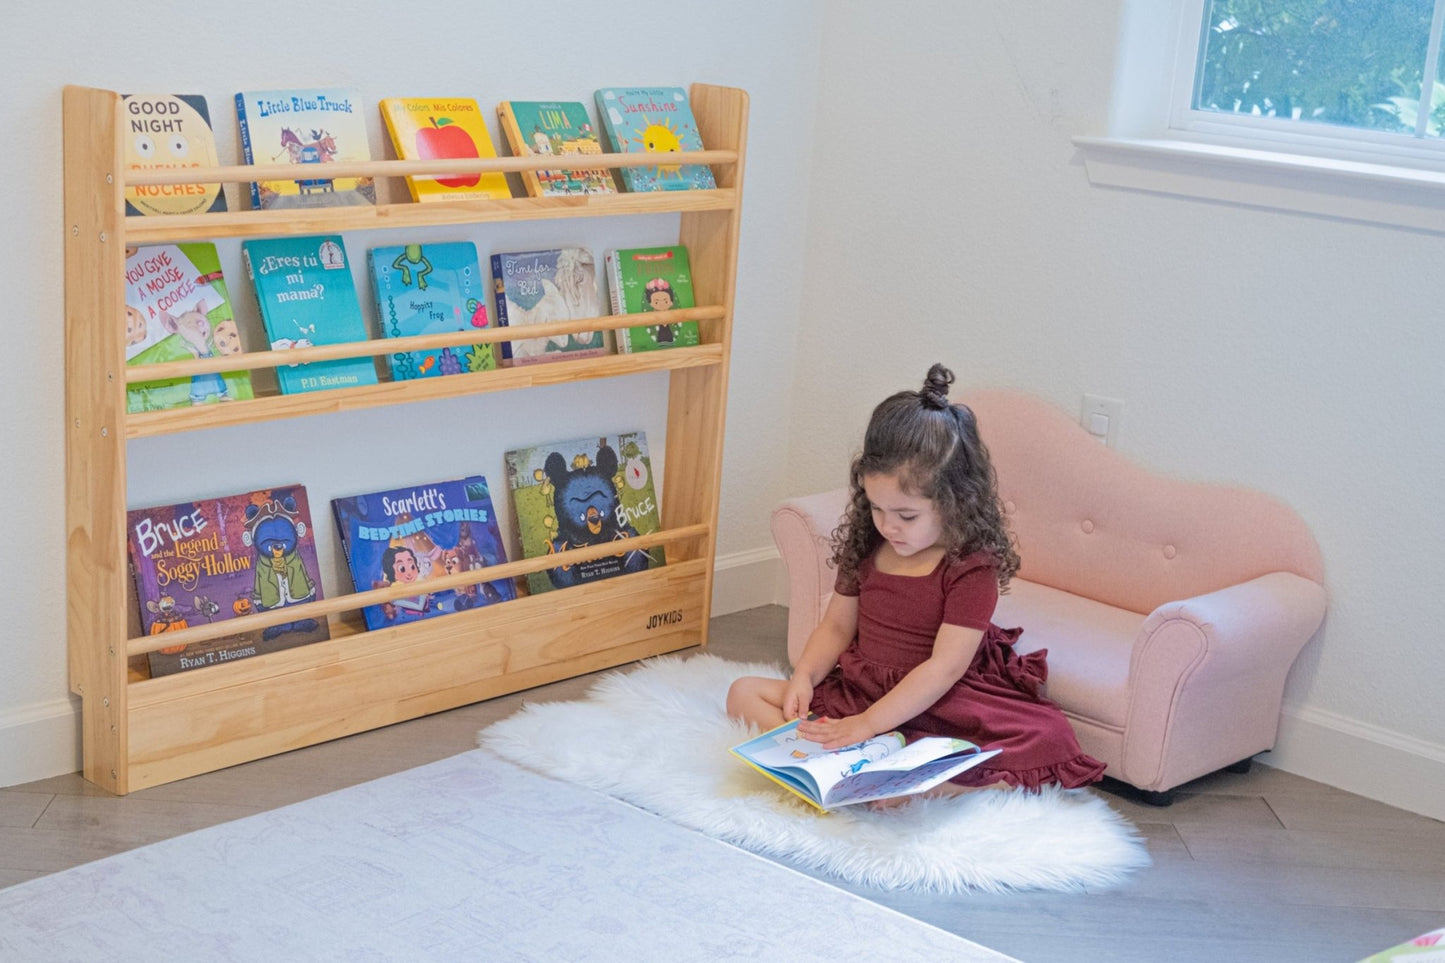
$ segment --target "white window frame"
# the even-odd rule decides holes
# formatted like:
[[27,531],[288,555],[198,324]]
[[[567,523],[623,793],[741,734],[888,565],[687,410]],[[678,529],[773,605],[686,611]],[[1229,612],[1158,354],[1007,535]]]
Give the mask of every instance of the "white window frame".
[[1124,0],[1108,135],[1075,138],[1092,183],[1445,233],[1445,143],[1404,142],[1375,132],[1282,123],[1274,119],[1189,110],[1205,0]]

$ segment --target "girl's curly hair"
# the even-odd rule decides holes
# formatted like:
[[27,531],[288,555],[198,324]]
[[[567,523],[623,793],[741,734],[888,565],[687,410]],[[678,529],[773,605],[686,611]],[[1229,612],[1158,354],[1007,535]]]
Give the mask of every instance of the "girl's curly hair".
[[867,428],[862,452],[853,460],[850,475],[850,500],[840,525],[832,534],[833,561],[845,586],[856,587],[859,566],[883,541],[873,522],[870,503],[863,488],[863,477],[876,474],[895,475],[902,490],[932,500],[943,527],[942,543],[948,556],[956,559],[982,550],[995,558],[1000,589],[1004,589],[1021,564],[999,504],[996,477],[970,408],[948,403],[948,387],[955,381],[952,371],[940,364],[932,365],[920,390],[894,393],[875,408]]

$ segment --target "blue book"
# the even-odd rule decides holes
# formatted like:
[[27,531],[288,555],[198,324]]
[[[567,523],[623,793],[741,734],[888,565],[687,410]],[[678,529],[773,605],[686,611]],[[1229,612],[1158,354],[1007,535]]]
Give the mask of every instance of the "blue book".
[[[383,335],[393,337],[441,333],[487,328],[486,286],[474,244],[466,241],[371,248],[368,260]],[[497,367],[494,345],[482,344],[423,351],[399,352],[388,356],[393,380],[399,381],[458,373],[491,370]]]
[[416,583],[418,594],[361,609],[369,631],[514,599],[517,591],[510,578],[480,583],[461,589],[426,591],[427,580],[507,562],[487,482],[483,476],[470,477],[335,499],[332,508],[355,588],[358,592],[405,583]]
[[[598,89],[595,95],[599,118],[614,153],[654,153],[704,150],[704,146],[685,89],[678,87],[620,87]],[[618,172],[627,191],[637,192],[672,190],[710,189],[716,187],[714,175],[707,165],[662,165],[657,167],[621,167]]]
[[[342,238],[338,234],[243,241],[243,257],[273,350],[369,340]],[[372,356],[276,367],[281,392],[287,394],[334,388],[374,384],[378,381]]]

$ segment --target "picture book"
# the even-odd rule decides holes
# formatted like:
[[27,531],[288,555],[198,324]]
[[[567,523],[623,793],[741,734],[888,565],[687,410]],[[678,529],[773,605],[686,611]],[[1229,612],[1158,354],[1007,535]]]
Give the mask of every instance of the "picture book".
[[[590,120],[585,106],[578,102],[501,101],[497,108],[502,131],[514,156],[559,156],[601,154],[602,149],[597,133]],[[529,197],[583,194],[616,194],[612,173],[607,169],[579,169],[522,170],[521,177]]]
[[[318,235],[246,240],[242,244],[242,253],[272,349],[276,350],[368,340],[368,336],[341,235]],[[276,367],[280,390],[286,394],[378,383],[373,357],[362,357]]]
[[315,165],[297,173],[310,175],[294,179],[253,182],[250,188],[253,209],[355,206],[375,203],[375,186],[372,177],[329,178],[322,175],[326,164],[336,162],[364,162],[372,159],[359,94],[352,89],[312,88],[237,92],[235,100],[243,159],[247,164],[268,165],[274,164]]
[[[687,249],[680,245],[608,251],[604,258],[611,308],[613,314],[630,314],[695,307],[691,274]],[[683,321],[669,324],[636,326],[617,330],[618,351],[624,353],[697,345],[700,339],[696,321]]]
[[[384,123],[398,158],[405,160],[435,160],[457,158],[493,158],[496,153],[481,110],[475,100],[461,97],[447,98],[384,98],[379,104]],[[407,176],[406,181],[413,200],[423,202],[440,200],[512,197],[504,173],[496,172],[431,177]]]
[[[368,256],[373,289],[383,334],[389,338],[487,328],[489,323],[486,286],[473,242],[434,243],[372,248]],[[497,368],[496,349],[491,343],[431,350],[394,353],[388,356],[392,377],[396,381],[458,373],[491,370]]]
[[[652,467],[644,431],[509,451],[504,457],[524,559],[607,542],[619,542],[660,529],[660,508],[653,482]],[[532,594],[641,571],[666,564],[663,549],[629,550],[622,544],[616,554],[526,576]]]
[[[603,314],[595,261],[592,252],[584,248],[568,248],[492,255],[493,292],[498,325],[516,327],[532,324],[597,317]],[[503,363],[522,364],[554,360],[563,357],[588,357],[609,353],[609,342],[602,330],[501,343]]]
[[[127,512],[127,538],[144,633],[152,636],[323,598],[305,487],[293,485]],[[330,638],[326,619],[303,619],[200,643],[166,648],[147,654],[152,677],[218,664]]]
[[[205,96],[182,94],[126,94],[121,97],[124,162],[128,170],[141,171],[219,167],[218,152]],[[208,184],[128,185],[125,189],[126,215],[195,214],[228,210],[225,195],[219,183]]]
[[906,744],[902,733],[887,732],[861,743],[830,751],[798,735],[796,719],[733,747],[731,752],[772,780],[823,811],[854,804],[922,793],[998,754],[999,750],[985,750],[966,740],[938,736],[921,738]]
[[[125,295],[126,357],[128,366],[238,354],[242,347],[215,244],[206,242],[141,246],[127,251]],[[137,383],[127,387],[127,411],[138,412],[253,398],[250,372],[240,371]]]
[[367,628],[371,630],[470,609],[516,598],[516,590],[511,578],[485,582],[454,590],[424,591],[427,580],[499,564],[507,561],[487,483],[481,475],[336,499],[331,504],[355,588],[359,592],[404,583],[415,583],[420,593],[362,609]]
[[[595,94],[600,121],[615,153],[651,153],[697,151],[704,148],[685,90],[679,87],[628,87],[598,89]],[[620,167],[619,172],[626,190],[635,192],[716,188],[712,170],[706,165]]]

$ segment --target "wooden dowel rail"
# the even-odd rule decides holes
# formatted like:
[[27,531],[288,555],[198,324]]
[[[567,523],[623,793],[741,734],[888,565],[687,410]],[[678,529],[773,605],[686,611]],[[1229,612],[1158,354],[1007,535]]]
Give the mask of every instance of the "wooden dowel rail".
[[307,603],[283,607],[236,618],[155,635],[132,638],[126,642],[127,656],[136,656],[164,648],[202,642],[308,618],[319,620],[331,615],[421,594],[428,594],[543,571],[565,565],[571,565],[619,554],[619,550],[640,551],[706,537],[710,526],[700,524],[654,532],[629,538],[501,564],[417,582],[363,591]]

